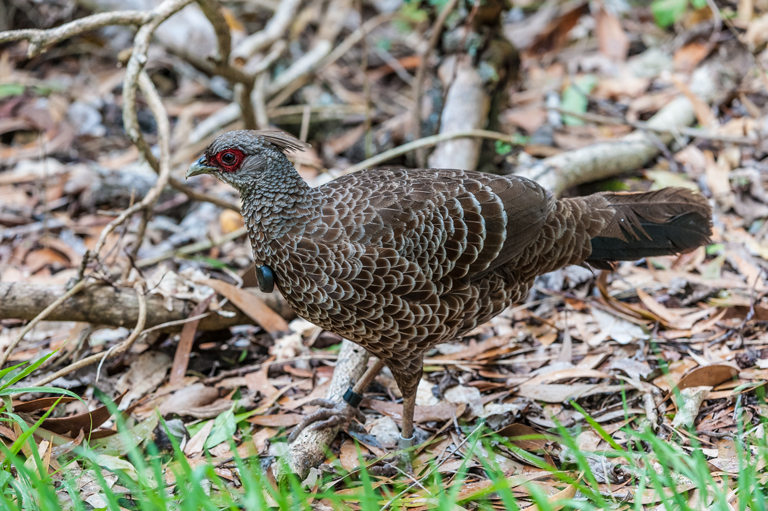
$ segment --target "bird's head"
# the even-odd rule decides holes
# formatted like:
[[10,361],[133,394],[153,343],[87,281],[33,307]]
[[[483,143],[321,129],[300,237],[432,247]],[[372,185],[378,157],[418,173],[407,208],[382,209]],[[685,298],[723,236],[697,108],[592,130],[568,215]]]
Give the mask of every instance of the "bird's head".
[[285,156],[286,152],[307,149],[309,145],[282,131],[276,130],[239,130],[225,133],[216,138],[206,149],[204,156],[191,165],[186,174],[187,178],[202,174],[210,174],[241,191],[253,186],[258,186],[268,175],[272,171],[279,170],[290,164]]

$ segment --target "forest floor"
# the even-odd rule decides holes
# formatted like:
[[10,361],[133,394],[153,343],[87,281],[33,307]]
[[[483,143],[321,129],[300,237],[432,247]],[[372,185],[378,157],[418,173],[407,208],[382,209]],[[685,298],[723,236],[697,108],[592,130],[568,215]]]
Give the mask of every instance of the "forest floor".
[[[768,379],[768,78],[768,1],[658,0],[653,2],[512,0],[497,26],[474,29],[496,4],[458,1],[419,3],[394,0],[224,1],[218,16],[192,4],[150,34],[142,31],[190,2],[136,0],[120,7],[140,10],[68,32],[0,32],[0,348],[1,444],[0,500],[7,509],[250,509],[260,507],[328,509],[439,508],[765,510],[768,491],[765,384]],[[417,166],[437,144],[447,87],[461,72],[446,64],[455,54],[487,55],[489,36],[508,38],[519,49],[500,69],[473,62],[491,98],[477,169],[508,174],[534,160],[571,154],[637,132],[649,134],[658,155],[617,176],[606,172],[564,190],[565,195],[683,186],[708,197],[715,210],[712,243],[688,254],[622,263],[614,273],[571,267],[540,277],[527,300],[464,337],[427,353],[415,420],[428,439],[416,451],[413,474],[375,469],[396,446],[402,410],[399,391],[387,370],[376,379],[361,407],[367,421],[337,435],[323,464],[286,491],[274,483],[273,468],[287,451],[287,434],[313,407],[306,404],[328,392],[342,339],[294,317],[280,296],[259,294],[235,191],[210,177],[183,183],[184,171],[219,132],[245,127],[280,127],[313,144],[311,149],[291,156],[304,179],[320,185],[376,155],[394,149],[385,165]],[[107,0],[14,1],[0,9],[0,29],[51,29],[113,7]],[[647,120],[681,97],[696,116],[692,127],[648,126]],[[426,138],[423,150],[397,151],[404,144]],[[70,300],[43,310],[66,293]]]

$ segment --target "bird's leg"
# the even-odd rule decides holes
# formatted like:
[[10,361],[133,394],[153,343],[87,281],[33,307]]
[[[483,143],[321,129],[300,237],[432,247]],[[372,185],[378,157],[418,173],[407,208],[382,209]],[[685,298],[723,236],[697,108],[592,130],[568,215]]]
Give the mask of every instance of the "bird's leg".
[[344,396],[344,402],[340,403],[326,399],[316,399],[307,404],[314,406],[321,406],[319,410],[305,417],[294,429],[288,437],[289,443],[294,441],[304,429],[319,429],[340,426],[347,426],[354,417],[364,423],[365,417],[358,407],[362,399],[362,395],[384,366],[382,360],[377,360],[363,375],[353,388],[348,389]]
[[416,393],[414,392],[413,394],[403,397],[403,423],[398,445],[400,449],[406,449],[412,447],[414,444],[415,437],[414,432],[414,417],[416,398]]
[[413,471],[412,467],[413,453],[412,448],[415,444],[414,421],[414,415],[416,399],[416,387],[410,392],[403,392],[403,419],[400,437],[398,440],[398,454],[384,459],[382,465],[377,465],[370,468],[370,472],[374,475],[393,477],[399,471],[411,475]]

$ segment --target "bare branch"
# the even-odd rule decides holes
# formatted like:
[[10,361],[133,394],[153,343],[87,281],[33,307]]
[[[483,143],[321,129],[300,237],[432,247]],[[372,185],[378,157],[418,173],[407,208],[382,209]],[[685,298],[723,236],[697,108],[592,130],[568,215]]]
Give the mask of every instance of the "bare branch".
[[[0,359],[0,367],[5,364],[10,355],[26,334],[34,328],[38,323],[46,318],[61,304],[84,288],[88,279],[83,279],[72,287],[72,288],[64,293],[56,300],[35,316],[25,327],[19,335],[8,347]],[[4,300],[8,300],[7,293],[3,293]]]
[[282,0],[274,14],[263,30],[246,38],[236,47],[232,53],[232,59],[234,63],[241,66],[245,65],[249,58],[275,42],[286,33],[292,20],[294,20],[301,0]]
[[[138,317],[138,300],[135,292],[129,288],[119,288],[100,284],[91,279],[88,284],[67,292],[63,285],[34,284],[22,282],[0,282],[0,317],[29,320],[41,315],[39,320],[84,322],[111,327],[130,327],[136,324]],[[164,331],[174,332],[182,328],[176,323],[189,318],[195,305],[193,301],[174,298],[167,299],[160,295],[151,294],[147,297],[148,311],[145,328],[161,327]],[[237,325],[254,323],[233,305],[229,304],[222,307],[229,315],[211,313],[202,319],[198,330],[221,330]],[[287,321],[295,319],[295,313],[279,293],[262,293],[256,288],[245,288],[247,292],[254,294]]]
[[116,11],[105,13],[99,13],[73,21],[49,30],[33,29],[14,30],[0,33],[0,44],[27,39],[30,43],[27,53],[29,58],[36,56],[51,45],[82,33],[112,25],[141,25],[146,23],[154,16],[152,12],[138,11]]

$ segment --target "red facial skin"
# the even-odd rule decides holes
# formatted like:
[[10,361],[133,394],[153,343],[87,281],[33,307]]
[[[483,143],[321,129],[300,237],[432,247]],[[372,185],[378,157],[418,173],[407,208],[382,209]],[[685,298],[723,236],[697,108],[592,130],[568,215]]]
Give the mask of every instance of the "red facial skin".
[[238,170],[244,159],[244,153],[238,149],[226,149],[221,151],[209,159],[209,163],[217,167],[224,172],[233,172]]

